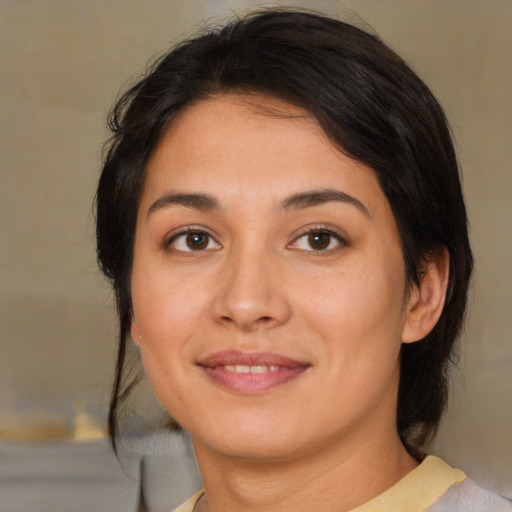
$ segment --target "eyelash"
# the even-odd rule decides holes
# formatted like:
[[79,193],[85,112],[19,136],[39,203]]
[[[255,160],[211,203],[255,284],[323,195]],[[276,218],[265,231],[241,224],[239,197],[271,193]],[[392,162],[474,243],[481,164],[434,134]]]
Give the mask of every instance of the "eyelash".
[[[318,226],[306,228],[298,235],[286,248],[296,249],[302,252],[320,255],[331,254],[337,251],[342,247],[349,246],[347,240],[334,230],[324,226]],[[209,233],[202,229],[190,226],[178,232],[173,234],[166,240],[165,244],[166,248],[172,251],[183,253],[188,253],[193,254],[218,249],[222,246]],[[188,250],[175,247],[176,241],[183,237],[187,237],[189,235],[197,235],[206,237],[207,241],[207,245],[203,248],[199,248],[195,250],[189,246]],[[325,235],[329,238],[328,243],[326,248],[313,248],[310,244],[310,249],[301,249],[297,247],[292,247],[300,240],[306,237],[310,237],[315,235]],[[329,248],[333,239],[337,242],[337,246]],[[212,242],[216,245],[214,248],[208,247]]]
[[[220,245],[209,233],[202,229],[190,226],[174,234],[167,239],[165,245],[169,250],[178,252],[183,253],[198,253],[202,252],[216,249],[220,248]],[[186,237],[189,235],[198,235],[203,236],[207,238],[207,246],[201,250],[195,250],[189,247],[189,250],[172,247],[173,244],[182,237]],[[207,247],[213,242],[217,247],[212,248]]]
[[328,248],[316,249],[310,246],[311,249],[297,249],[309,254],[307,255],[323,255],[335,253],[343,247],[347,247],[349,245],[346,239],[337,232],[328,227],[322,226],[307,227],[302,233],[300,233],[288,247],[289,247],[297,243],[300,239],[314,235],[325,235],[330,237],[327,248],[332,242],[333,238],[337,243],[336,247]]

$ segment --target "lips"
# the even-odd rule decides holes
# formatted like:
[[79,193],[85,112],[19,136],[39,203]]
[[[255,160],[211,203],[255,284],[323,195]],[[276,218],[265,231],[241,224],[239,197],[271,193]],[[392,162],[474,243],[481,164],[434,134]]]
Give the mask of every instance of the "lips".
[[255,352],[255,353],[227,350],[215,353],[201,360],[197,364],[210,380],[223,387],[235,392],[251,394],[265,392],[294,380],[304,373],[311,365],[278,354],[267,352]]

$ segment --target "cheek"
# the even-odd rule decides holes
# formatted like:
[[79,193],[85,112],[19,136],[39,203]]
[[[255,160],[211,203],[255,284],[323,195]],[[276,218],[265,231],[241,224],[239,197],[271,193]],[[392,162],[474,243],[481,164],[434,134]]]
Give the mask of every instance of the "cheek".
[[171,271],[165,259],[153,258],[149,265],[134,265],[132,280],[132,299],[138,327],[141,331],[154,330],[169,324],[178,325],[182,323],[186,323],[197,315],[205,301],[207,287],[205,281],[189,275],[185,272]]
[[[194,287],[183,286],[179,279],[155,265],[151,265],[150,273],[135,265],[132,280],[132,297],[136,323],[132,323],[132,335],[139,346],[145,372],[157,397],[167,411],[173,416],[190,393],[190,368],[185,362],[190,360],[186,352],[191,349],[188,340],[200,330],[199,325],[204,309],[201,305],[201,295],[194,291]],[[141,339],[137,341],[138,329],[141,334]]]
[[369,267],[353,268],[340,274],[337,279],[333,278],[326,281],[323,286],[317,286],[314,293],[304,294],[304,304],[309,306],[310,310],[324,319],[325,323],[334,324],[343,322],[348,329],[355,332],[359,332],[371,327],[374,322],[392,323],[402,317],[403,287],[401,280],[394,275],[388,275],[386,271],[382,271]]
[[[401,345],[401,340],[405,317],[403,308],[404,273],[400,258],[387,261],[365,261],[361,258],[348,268],[344,269],[337,274],[303,288],[299,300],[301,305],[299,315],[306,319],[308,329],[312,329],[318,332],[328,348],[329,357],[338,361],[337,367],[346,369],[348,364],[355,360],[365,359],[365,365],[379,366],[381,360],[386,359],[393,366]],[[358,366],[350,364],[350,368]]]
[[[135,316],[142,338],[139,343],[145,369],[155,388],[158,384],[154,381],[166,378],[173,379],[179,375],[181,363],[192,359],[194,355],[191,351],[198,347],[189,341],[196,338],[206,342],[198,334],[208,332],[205,325],[209,317],[210,292],[207,279],[181,272],[170,272],[167,265],[152,261],[151,265],[138,267],[135,263],[132,279],[132,297]],[[132,336],[137,335],[132,326]]]

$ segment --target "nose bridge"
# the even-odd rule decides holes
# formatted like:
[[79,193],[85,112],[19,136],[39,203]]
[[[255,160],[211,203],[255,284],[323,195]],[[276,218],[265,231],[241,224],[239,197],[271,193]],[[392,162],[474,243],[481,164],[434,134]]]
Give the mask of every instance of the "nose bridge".
[[219,287],[219,292],[215,300],[214,311],[217,320],[226,323],[233,324],[244,330],[251,330],[279,325],[287,321],[290,315],[290,307],[284,290],[278,277],[279,272],[278,265],[279,256],[264,242],[248,236],[246,241],[235,246],[225,261],[225,267]]

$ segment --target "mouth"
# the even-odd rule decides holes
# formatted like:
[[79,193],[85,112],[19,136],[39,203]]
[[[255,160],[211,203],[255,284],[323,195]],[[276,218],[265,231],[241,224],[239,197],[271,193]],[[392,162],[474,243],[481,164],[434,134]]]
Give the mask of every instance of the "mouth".
[[224,388],[240,393],[250,394],[261,393],[283,385],[301,376],[309,368],[310,364],[292,359],[281,355],[268,352],[261,352],[251,353],[228,350],[215,353],[201,360],[197,364],[210,380]]
[[261,374],[269,372],[275,372],[279,371],[280,367],[275,365],[268,366],[266,365],[225,365],[224,368],[225,371],[237,373],[256,373]]

